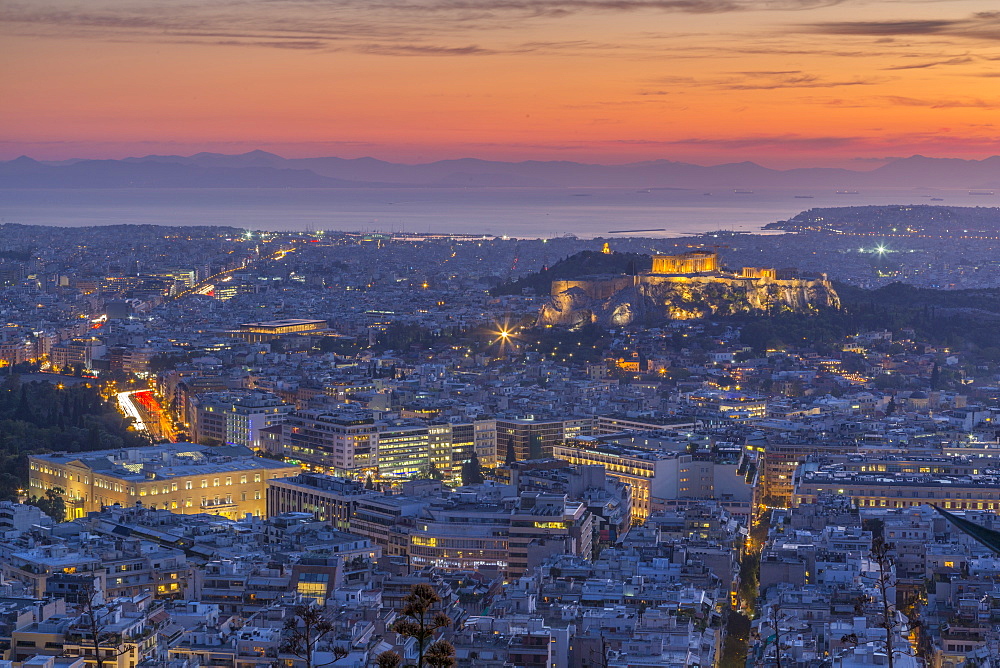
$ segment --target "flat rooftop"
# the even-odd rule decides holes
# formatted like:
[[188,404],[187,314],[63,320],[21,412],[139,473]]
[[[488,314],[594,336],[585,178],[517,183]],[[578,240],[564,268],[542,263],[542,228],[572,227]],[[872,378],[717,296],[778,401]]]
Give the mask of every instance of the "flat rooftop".
[[328,325],[327,320],[297,319],[285,319],[281,320],[265,321],[256,322],[242,323],[239,325],[241,328],[246,327],[276,328],[307,325],[315,325],[324,328]]

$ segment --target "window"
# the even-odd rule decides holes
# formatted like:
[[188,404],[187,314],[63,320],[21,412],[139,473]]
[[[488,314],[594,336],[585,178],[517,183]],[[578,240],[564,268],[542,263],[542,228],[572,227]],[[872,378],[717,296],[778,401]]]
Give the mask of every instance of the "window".
[[217,477],[213,479],[213,486],[218,487],[216,486],[220,486],[220,478]]
[[191,490],[193,488],[193,484],[192,481],[186,481],[185,485],[185,489],[187,490]]
[[227,486],[232,485],[232,478],[231,476],[227,476],[226,478],[226,482],[225,483]]
[[171,491],[177,491],[178,489],[178,485],[176,482],[172,482],[174,483],[171,483]]
[[254,473],[254,482],[261,482],[261,475],[260,473],[256,473],[255,475]]
[[247,483],[247,476],[248,475],[244,474],[240,476],[240,483],[243,484]]
[[203,488],[207,488],[208,486],[208,479],[203,479],[201,482],[201,487]]
[[260,500],[261,498],[261,493],[260,491],[256,491],[254,494],[254,499],[256,500]]

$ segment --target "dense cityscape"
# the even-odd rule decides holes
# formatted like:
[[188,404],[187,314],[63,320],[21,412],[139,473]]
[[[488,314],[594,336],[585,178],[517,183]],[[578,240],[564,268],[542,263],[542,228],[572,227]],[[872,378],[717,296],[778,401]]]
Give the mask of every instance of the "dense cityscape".
[[990,666],[1000,647],[1000,440],[999,280],[992,242],[921,229],[894,235],[822,227],[766,236],[720,232],[673,238],[524,239],[470,235],[250,231],[216,227],[115,226],[53,229],[7,223],[0,228],[0,575],[0,647],[8,664],[33,668],[522,667],[758,666],[817,668]]

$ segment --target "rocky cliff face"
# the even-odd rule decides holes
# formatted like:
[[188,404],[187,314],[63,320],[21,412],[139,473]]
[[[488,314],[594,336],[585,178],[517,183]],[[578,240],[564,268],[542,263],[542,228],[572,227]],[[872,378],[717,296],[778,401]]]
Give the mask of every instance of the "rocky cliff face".
[[646,275],[624,281],[620,278],[585,281],[557,281],[553,283],[551,297],[540,309],[538,325],[574,325],[587,321],[608,326],[621,326],[636,322],[653,322],[784,310],[806,312],[824,307],[840,308],[840,300],[831,284],[826,279],[748,279],[721,277],[675,277]]

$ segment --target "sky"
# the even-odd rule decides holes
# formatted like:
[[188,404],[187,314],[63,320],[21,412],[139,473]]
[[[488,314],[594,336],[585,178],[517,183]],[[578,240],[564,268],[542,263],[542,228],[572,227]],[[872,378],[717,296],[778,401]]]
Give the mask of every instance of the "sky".
[[888,158],[915,154],[980,159],[998,153],[997,107],[1000,103],[1000,4],[991,0],[324,0],[0,0],[0,160],[25,155],[44,160],[267,150],[289,157],[369,157],[411,163],[462,157],[508,160],[569,160],[603,163],[664,159],[709,164],[749,160],[777,168],[804,166],[875,167]]

